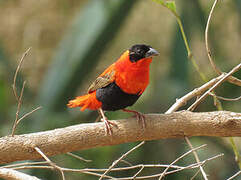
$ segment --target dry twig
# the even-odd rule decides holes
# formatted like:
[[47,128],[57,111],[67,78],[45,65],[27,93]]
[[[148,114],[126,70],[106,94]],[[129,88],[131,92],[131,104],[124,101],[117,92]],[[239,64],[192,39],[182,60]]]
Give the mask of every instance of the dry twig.
[[225,98],[221,96],[218,96],[210,92],[209,95],[213,96],[221,100],[228,101],[237,101],[241,100],[241,96],[240,96],[236,98]]
[[[170,164],[169,165],[163,172],[161,176],[160,175],[159,180],[161,180],[166,174],[166,173],[170,167],[172,165],[173,165],[181,159],[194,151],[195,151],[206,146],[206,144],[205,144],[203,145],[202,145],[198,147],[194,148],[192,146],[191,150],[190,150],[182,155],[182,156],[179,157]],[[200,162],[201,161],[197,162],[200,163]],[[201,165],[200,166],[201,168]]]
[[[20,122],[18,118],[19,118],[19,114],[22,103],[22,101],[23,93],[26,82],[27,81],[24,81],[21,91],[19,98],[18,96],[15,97],[17,97],[17,108],[15,120],[13,126],[11,135],[14,136],[16,128],[18,123]],[[17,94],[17,93],[16,91],[16,96]]]
[[241,173],[241,171],[238,171],[238,172],[234,174],[234,175],[227,179],[227,180],[231,180],[240,175]]
[[39,165],[48,164],[48,162],[46,161],[42,161],[38,162],[23,162],[9,165],[1,166],[3,168],[14,168],[20,166],[26,166]]
[[14,75],[13,86],[12,84],[13,91],[17,101],[18,101],[19,97],[17,93],[16,85],[16,81],[18,73],[23,63],[24,59],[27,55],[29,52],[31,48],[29,48],[29,50],[28,48],[24,54],[23,54],[17,67],[16,71]]
[[239,64],[233,68],[230,72],[224,75],[223,78],[222,78],[214,85],[199,98],[198,99],[198,100],[194,102],[196,103],[194,103],[186,110],[194,110],[198,104],[208,96],[211,91],[212,91],[225,81],[226,79],[234,73],[240,70],[241,68],[241,63]]
[[177,99],[177,100],[168,110],[165,114],[168,114],[176,111],[181,107],[185,105],[189,100],[197,96],[199,96],[205,92],[206,90],[210,88],[215,84],[221,79],[224,77],[224,74],[221,75],[211,80],[200,87],[198,88],[196,88],[192,91],[182,97],[183,98]]
[[70,152],[67,152],[66,154],[80,160],[86,162],[92,162],[92,160],[88,160],[81,157],[77,155]]
[[49,163],[52,167],[60,172],[63,180],[65,180],[64,172],[62,171],[61,167],[58,166],[49,159],[38,147],[34,147],[35,150]]
[[17,103],[17,108],[15,120],[12,128],[11,136],[14,136],[16,129],[17,125],[21,122],[20,121],[29,115],[41,108],[42,107],[38,107],[31,111],[32,112],[27,113],[23,116],[20,118],[19,119],[19,114],[21,107],[22,103],[22,99],[25,86],[26,82],[27,81],[24,81],[21,89],[20,95],[18,96],[16,85],[16,81],[18,73],[24,61],[24,59],[27,55],[29,52],[31,48],[29,48],[29,50],[28,48],[24,54],[23,54],[17,67],[16,72],[15,72],[12,86],[13,90]]
[[[195,159],[197,163],[200,163],[200,160],[196,151],[197,150],[193,150],[194,148],[193,147],[189,139],[190,138],[185,137],[185,139],[187,143],[191,150],[192,150],[194,151],[192,151],[194,155]],[[202,174],[204,179],[207,180],[208,179],[206,174],[201,164],[200,166],[200,170]]]
[[123,159],[129,154],[144,144],[144,141],[142,142],[130,150],[124,154],[118,159],[112,163],[112,165],[107,169],[109,170],[106,170],[100,178],[99,180],[102,180],[107,173],[111,171],[111,169],[115,166]]
[[[222,73],[221,70],[217,67],[213,60],[211,56],[211,51],[209,47],[208,38],[208,34],[210,22],[214,9],[218,1],[219,0],[215,0],[212,7],[208,17],[207,23],[205,31],[205,45],[208,57],[209,60],[214,71],[219,75],[223,74]],[[241,86],[241,80],[238,79],[232,76],[228,76],[230,77],[227,77],[227,81],[228,81],[233,84],[240,86]]]
[[[130,167],[114,168],[110,170],[113,171],[118,171],[129,170],[139,168],[157,168],[166,167],[172,168],[176,169],[168,172],[166,172],[166,175],[178,172],[184,170],[188,169],[192,169],[199,168],[200,165],[203,165],[209,161],[213,160],[221,156],[223,156],[223,154],[219,154],[219,155],[214,156],[198,163],[191,164],[187,166],[181,167],[183,166],[171,165],[154,165],[156,164],[150,165],[135,165]],[[100,174],[94,172],[104,172],[109,169],[87,169],[89,168],[81,169],[74,169],[59,167],[62,171],[67,172],[72,172],[81,173],[100,177],[104,174]],[[16,170],[27,169],[52,169],[50,170],[56,169],[52,166],[21,166],[19,167],[13,167],[12,169]],[[152,175],[148,176],[143,176],[135,177],[135,179],[139,179],[154,178],[158,177],[162,174],[159,173],[157,174]],[[124,179],[128,180],[133,179],[135,175],[131,177],[120,178],[116,178],[109,176],[105,175],[104,177],[106,178],[113,179],[120,179],[124,180]]]
[[[214,159],[218,158],[219,157],[224,155],[222,154],[218,154],[220,155],[217,155],[213,157],[212,157],[200,162],[201,163],[197,163],[189,165],[183,168],[178,169],[167,172],[166,171],[166,175],[172,174],[178,172],[182,171],[183,170],[188,169],[199,168],[200,165],[204,165],[207,162]],[[136,179],[148,179],[160,177],[162,174],[163,173],[159,173],[157,174],[145,176],[141,176],[134,178]],[[115,180],[132,180],[133,178],[131,177],[128,177],[124,178],[115,178]]]

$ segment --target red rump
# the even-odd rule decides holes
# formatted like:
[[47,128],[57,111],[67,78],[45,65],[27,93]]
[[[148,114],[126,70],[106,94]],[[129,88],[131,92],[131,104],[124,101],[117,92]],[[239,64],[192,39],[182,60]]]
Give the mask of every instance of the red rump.
[[91,93],[86,95],[76,97],[74,100],[69,101],[68,107],[72,108],[77,107],[81,107],[81,109],[79,110],[83,111],[87,108],[93,110],[99,109],[102,105],[102,103],[96,99],[96,91],[95,91]]

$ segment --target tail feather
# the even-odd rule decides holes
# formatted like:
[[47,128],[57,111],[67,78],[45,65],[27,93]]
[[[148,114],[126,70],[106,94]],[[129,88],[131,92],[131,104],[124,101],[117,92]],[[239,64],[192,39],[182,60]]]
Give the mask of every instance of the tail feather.
[[96,99],[96,92],[92,92],[92,93],[85,95],[76,97],[75,99],[68,101],[70,102],[66,105],[71,108],[78,107],[83,107],[79,110],[83,111],[87,108],[93,110],[99,109],[101,107],[102,103]]

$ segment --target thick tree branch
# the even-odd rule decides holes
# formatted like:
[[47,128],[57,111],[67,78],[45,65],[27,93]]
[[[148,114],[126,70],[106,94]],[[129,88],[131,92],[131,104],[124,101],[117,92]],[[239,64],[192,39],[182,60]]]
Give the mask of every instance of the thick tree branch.
[[118,144],[139,141],[172,138],[183,138],[184,136],[217,136],[221,137],[234,136],[241,136],[241,113],[237,113],[224,111],[197,113],[185,111],[168,114],[150,114],[146,115],[146,128],[144,131],[136,119],[116,120],[112,121],[118,125],[118,129],[113,126],[113,135],[108,137],[105,133],[105,127],[103,123],[93,123],[83,124],[42,132],[13,136],[15,137],[8,136],[0,138],[0,164],[23,160],[37,159],[42,157],[33,149],[36,147],[40,148],[47,156],[51,156],[73,151]]

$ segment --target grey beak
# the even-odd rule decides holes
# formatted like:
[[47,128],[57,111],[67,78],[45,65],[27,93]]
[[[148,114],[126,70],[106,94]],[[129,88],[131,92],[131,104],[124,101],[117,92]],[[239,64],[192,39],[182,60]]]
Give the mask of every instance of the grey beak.
[[158,51],[154,50],[156,49],[150,48],[149,50],[145,55],[146,59],[147,57],[158,56],[159,55]]

